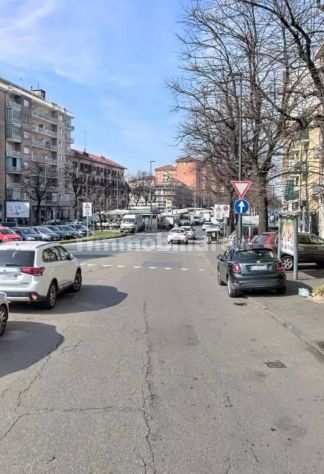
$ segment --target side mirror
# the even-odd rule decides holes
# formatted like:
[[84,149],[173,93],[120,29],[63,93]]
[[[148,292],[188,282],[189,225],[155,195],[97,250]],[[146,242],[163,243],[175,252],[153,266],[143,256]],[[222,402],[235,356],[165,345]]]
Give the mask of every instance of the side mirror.
[[73,256],[72,254],[68,254],[67,259],[67,260],[72,261],[74,257]]

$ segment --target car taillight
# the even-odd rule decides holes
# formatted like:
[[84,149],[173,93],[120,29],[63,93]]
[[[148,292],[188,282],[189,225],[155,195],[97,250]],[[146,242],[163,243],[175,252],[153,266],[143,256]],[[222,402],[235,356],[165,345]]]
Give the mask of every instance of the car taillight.
[[278,262],[276,265],[276,271],[280,273],[284,273],[285,271],[285,269],[282,263],[283,262]]
[[231,268],[233,273],[240,273],[241,271],[241,269],[240,264],[236,263],[234,263]]
[[29,267],[25,266],[27,267],[21,267],[20,271],[23,273],[28,274],[34,276],[42,276],[45,270],[45,268],[43,267]]

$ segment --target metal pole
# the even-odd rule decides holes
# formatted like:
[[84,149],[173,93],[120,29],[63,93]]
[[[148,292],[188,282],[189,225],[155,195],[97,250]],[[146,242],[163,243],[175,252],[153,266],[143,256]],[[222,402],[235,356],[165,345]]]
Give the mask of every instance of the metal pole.
[[[239,76],[240,80],[240,85],[239,106],[239,133],[238,154],[238,180],[241,181],[242,179],[242,97],[243,93],[242,80],[242,75],[240,72]],[[242,241],[242,214],[239,214],[238,219],[238,239],[240,245]]]
[[152,171],[152,164],[155,163],[155,160],[150,160],[150,177],[149,175],[150,180],[149,193],[150,210],[152,213]]
[[293,274],[293,278],[294,280],[298,280],[298,216],[295,216],[294,221],[294,261]]

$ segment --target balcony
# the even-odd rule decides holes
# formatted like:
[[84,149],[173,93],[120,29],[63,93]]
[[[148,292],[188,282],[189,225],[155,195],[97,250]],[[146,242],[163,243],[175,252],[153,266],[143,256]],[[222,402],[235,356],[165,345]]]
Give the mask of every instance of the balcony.
[[57,145],[54,145],[49,142],[42,140],[32,140],[32,146],[36,148],[44,149],[46,150],[57,151]]
[[43,119],[51,123],[53,123],[57,124],[58,120],[58,116],[54,116],[45,112],[41,112],[36,110],[32,110],[32,117]]
[[55,132],[47,128],[40,128],[34,125],[32,127],[32,131],[35,133],[51,137],[53,138],[57,138],[57,132]]
[[9,148],[7,146],[7,158],[13,158],[20,159],[22,158],[22,154],[21,151],[17,151]]
[[21,143],[22,141],[22,135],[20,129],[11,126],[7,126],[6,129],[6,138],[9,142],[10,141]]
[[21,174],[23,171],[23,161],[20,159],[9,157],[7,157],[6,162],[6,171],[7,173],[16,174]]

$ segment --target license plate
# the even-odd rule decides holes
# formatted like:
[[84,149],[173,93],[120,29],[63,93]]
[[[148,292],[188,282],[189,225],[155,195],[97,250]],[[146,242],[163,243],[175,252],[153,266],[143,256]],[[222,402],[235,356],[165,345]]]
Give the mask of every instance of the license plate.
[[253,271],[266,271],[267,269],[267,265],[255,265],[257,266],[252,266],[249,268]]

